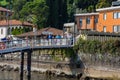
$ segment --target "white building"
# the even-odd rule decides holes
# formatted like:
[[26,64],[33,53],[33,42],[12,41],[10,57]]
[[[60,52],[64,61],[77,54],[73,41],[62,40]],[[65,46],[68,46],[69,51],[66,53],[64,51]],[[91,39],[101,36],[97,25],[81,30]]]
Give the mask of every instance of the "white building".
[[32,24],[27,22],[23,22],[18,20],[8,20],[10,21],[6,20],[2,20],[1,22],[0,20],[0,39],[4,38],[8,35],[9,35],[12,30],[16,28],[21,28],[26,27],[31,29],[32,30],[33,30],[33,26],[35,25]]
[[75,23],[64,23],[64,28],[66,33],[67,31],[69,34],[69,32],[73,33],[77,33],[77,25],[76,27]]

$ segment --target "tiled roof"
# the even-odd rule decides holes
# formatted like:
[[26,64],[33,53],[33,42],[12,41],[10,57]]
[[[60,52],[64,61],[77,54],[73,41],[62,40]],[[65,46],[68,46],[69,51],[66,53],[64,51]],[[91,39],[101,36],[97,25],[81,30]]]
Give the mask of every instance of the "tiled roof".
[[0,26],[3,26],[1,27],[10,25],[13,26],[21,25],[26,26],[33,26],[33,24],[27,22],[23,22],[18,20],[4,20],[0,21]]
[[20,35],[16,35],[19,37],[32,36],[36,35],[37,36],[41,35],[42,34],[44,33],[42,32],[50,32],[54,35],[63,35],[63,31],[55,28],[49,27],[45,28],[39,30],[35,32],[31,31],[31,32],[24,33]]
[[11,11],[5,8],[1,7],[0,6],[0,11],[11,12]]

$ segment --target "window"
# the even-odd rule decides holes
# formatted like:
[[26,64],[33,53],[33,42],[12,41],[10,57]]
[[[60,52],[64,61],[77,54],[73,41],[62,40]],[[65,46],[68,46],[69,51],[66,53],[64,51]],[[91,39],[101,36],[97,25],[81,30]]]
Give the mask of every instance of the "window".
[[106,32],[106,26],[103,27],[103,32]]
[[103,18],[105,21],[107,18],[107,16],[105,12]]
[[82,25],[82,18],[80,18],[79,23],[80,21],[80,25]]
[[120,18],[120,12],[118,12],[118,18]]
[[98,18],[96,16],[95,21],[95,23],[98,23]]
[[117,26],[113,26],[113,32],[118,32]]
[[3,34],[3,29],[1,29],[1,34]]
[[113,27],[113,32],[120,32],[120,26],[116,25],[114,26]]
[[114,12],[113,15],[114,20],[115,19],[120,18],[120,12]]
[[86,18],[86,23],[89,24],[90,24],[90,18],[88,18],[90,17]]
[[117,12],[114,12],[113,14],[113,18],[116,19],[117,19],[118,15]]

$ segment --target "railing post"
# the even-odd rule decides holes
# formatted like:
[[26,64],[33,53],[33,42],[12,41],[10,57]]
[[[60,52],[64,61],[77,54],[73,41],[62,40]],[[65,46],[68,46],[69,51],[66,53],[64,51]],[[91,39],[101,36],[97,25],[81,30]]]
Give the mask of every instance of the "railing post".
[[24,75],[23,77],[24,71],[24,52],[22,50],[21,55],[21,65],[20,70],[21,68],[20,73],[20,80],[23,80]]
[[27,53],[27,76],[28,80],[31,80],[31,58],[32,50],[28,50]]

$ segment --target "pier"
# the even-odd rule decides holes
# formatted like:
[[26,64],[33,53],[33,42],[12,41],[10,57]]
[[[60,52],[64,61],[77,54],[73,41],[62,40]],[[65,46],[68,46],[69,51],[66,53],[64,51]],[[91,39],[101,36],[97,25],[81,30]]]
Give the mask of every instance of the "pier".
[[17,40],[5,41],[1,44],[0,45],[0,55],[10,54],[13,53],[17,52],[21,52],[21,60],[20,69],[21,67],[20,71],[21,69],[20,74],[20,80],[24,80],[23,79],[24,74],[23,76],[24,67],[24,54],[26,51],[27,55],[27,74],[28,80],[31,80],[31,59],[32,51],[42,49],[46,49],[61,48],[66,48],[73,47],[72,43],[70,39],[46,39],[34,40],[26,39],[24,40]]

